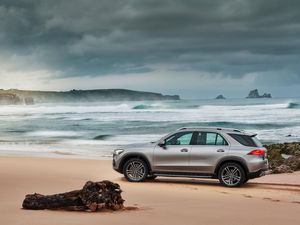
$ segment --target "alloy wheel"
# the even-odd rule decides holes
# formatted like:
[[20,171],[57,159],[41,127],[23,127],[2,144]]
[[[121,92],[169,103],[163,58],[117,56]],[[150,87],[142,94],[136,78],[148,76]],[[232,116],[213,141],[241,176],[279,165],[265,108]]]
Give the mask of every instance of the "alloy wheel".
[[231,186],[235,186],[241,181],[242,177],[241,171],[240,170],[237,166],[233,165],[228,165],[230,166],[226,166],[222,171],[221,176],[222,180],[226,185]]
[[143,179],[145,177],[146,169],[143,163],[142,163],[138,161],[131,161],[126,167],[126,174],[128,177],[129,178],[134,181],[139,181]]

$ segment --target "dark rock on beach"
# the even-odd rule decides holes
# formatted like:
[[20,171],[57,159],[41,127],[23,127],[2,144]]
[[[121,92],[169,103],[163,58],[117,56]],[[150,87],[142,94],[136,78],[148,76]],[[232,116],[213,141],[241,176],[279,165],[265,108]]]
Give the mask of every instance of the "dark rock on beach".
[[124,201],[121,195],[121,191],[120,186],[116,183],[111,182],[104,180],[106,181],[96,182],[88,181],[81,190],[77,190],[58,194],[51,195],[33,194],[26,195],[26,196],[22,204],[23,209],[41,210],[48,209],[57,210],[86,211],[100,211],[105,209],[108,210],[120,210],[124,208]]

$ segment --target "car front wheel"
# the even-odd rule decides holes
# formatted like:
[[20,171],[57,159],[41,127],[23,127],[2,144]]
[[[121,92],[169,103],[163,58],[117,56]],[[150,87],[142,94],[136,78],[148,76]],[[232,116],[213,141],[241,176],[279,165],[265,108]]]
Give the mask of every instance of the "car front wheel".
[[144,181],[147,177],[148,173],[148,169],[147,165],[143,160],[136,158],[132,159],[131,159],[126,162],[123,169],[123,173],[126,179],[131,182],[140,182]]
[[246,178],[244,170],[239,164],[235,163],[225,163],[220,169],[218,175],[219,180],[222,185],[228,187],[237,187],[243,184],[244,183]]

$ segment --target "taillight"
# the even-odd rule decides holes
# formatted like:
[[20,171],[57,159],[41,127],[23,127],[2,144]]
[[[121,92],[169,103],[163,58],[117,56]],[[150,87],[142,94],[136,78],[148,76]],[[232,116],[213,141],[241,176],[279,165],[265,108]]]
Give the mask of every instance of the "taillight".
[[265,150],[257,149],[256,150],[252,150],[252,151],[247,154],[249,155],[265,155]]

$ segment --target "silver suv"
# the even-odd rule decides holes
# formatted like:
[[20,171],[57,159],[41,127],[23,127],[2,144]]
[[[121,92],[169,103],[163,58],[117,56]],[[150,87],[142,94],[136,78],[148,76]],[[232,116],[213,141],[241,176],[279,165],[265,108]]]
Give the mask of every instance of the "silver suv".
[[230,187],[240,186],[249,180],[263,175],[268,168],[268,163],[266,155],[267,151],[256,137],[256,134],[250,134],[238,129],[216,128],[207,128],[200,127],[196,128],[181,128],[165,136],[158,141],[147,144],[137,144],[114,150],[113,159],[113,168],[124,175],[129,182],[140,182],[149,179],[154,179],[158,176],[172,177],[214,178],[218,179],[222,185]]

